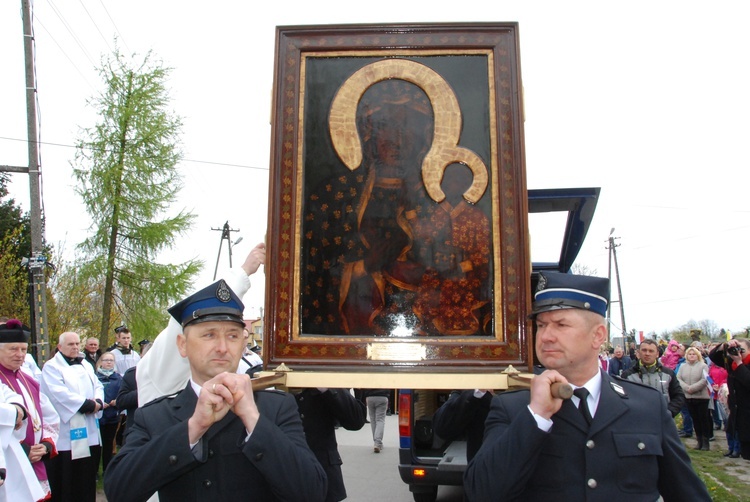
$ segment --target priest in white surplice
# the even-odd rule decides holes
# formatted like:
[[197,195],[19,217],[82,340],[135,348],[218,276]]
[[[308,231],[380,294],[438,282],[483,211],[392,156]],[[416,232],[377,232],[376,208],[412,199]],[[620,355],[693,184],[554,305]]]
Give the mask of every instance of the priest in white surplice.
[[96,479],[101,453],[101,441],[96,421],[100,417],[103,406],[103,386],[96,376],[90,363],[84,360],[80,350],[80,336],[73,332],[67,332],[60,335],[57,354],[43,366],[41,390],[48,396],[60,417],[60,431],[57,447],[59,455],[50,461],[48,474],[51,487],[55,500],[89,502],[96,502]]
[[[59,433],[59,417],[48,398],[41,392],[39,380],[27,371],[26,359],[30,332],[17,319],[10,319],[4,326],[0,326],[0,381],[21,397],[28,416],[23,428],[15,433],[38,479],[47,495],[50,491],[45,465],[45,461],[57,456],[56,444]],[[39,379],[42,371],[39,370]]]
[[29,501],[38,501],[45,497],[45,493],[41,486],[26,454],[21,446],[20,441],[24,434],[27,414],[21,397],[4,384],[0,384],[0,477],[3,481],[0,487],[0,502]]

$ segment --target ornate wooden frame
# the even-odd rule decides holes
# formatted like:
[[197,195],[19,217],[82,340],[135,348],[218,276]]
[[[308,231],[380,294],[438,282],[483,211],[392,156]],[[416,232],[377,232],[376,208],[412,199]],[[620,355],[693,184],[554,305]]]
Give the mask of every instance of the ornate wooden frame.
[[[493,369],[510,364],[530,367],[531,340],[527,320],[530,274],[518,27],[516,23],[478,24],[357,25],[277,27],[272,137],[268,247],[264,357],[269,367],[282,363],[295,368],[385,369],[403,371],[422,369]],[[319,274],[330,262],[312,263],[320,247],[311,244],[326,227],[306,227],[306,220],[314,220],[312,205],[329,176],[340,176],[333,184],[344,183],[362,162],[362,137],[371,138],[357,119],[383,109],[404,110],[394,97],[362,112],[365,92],[376,84],[410,87],[402,81],[415,85],[431,107],[432,138],[426,137],[422,129],[409,132],[409,141],[399,140],[405,151],[415,137],[431,146],[420,166],[427,207],[446,198],[440,183],[446,167],[454,162],[469,167],[474,178],[462,196],[489,219],[490,293],[480,334],[446,334],[431,332],[399,336],[358,326],[355,334],[343,331],[304,333],[319,303],[310,301],[318,284],[305,274],[309,268]],[[363,175],[358,177],[360,185],[348,209],[358,212],[365,203]],[[345,274],[361,273],[354,264],[335,277],[328,291],[341,292]],[[409,96],[409,104],[415,111],[420,105]],[[330,299],[330,305],[343,304],[343,299]],[[346,223],[340,232],[352,230]]]

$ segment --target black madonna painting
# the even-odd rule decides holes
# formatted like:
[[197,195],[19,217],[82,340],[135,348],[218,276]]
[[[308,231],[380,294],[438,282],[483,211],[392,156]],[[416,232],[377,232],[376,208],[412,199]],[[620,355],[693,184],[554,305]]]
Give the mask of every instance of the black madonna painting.
[[[471,25],[460,29],[446,26],[279,28],[271,196],[274,203],[269,220],[269,262],[274,280],[268,291],[274,338],[270,341],[274,358],[348,363],[367,360],[447,364],[521,360],[525,355],[525,318],[517,313],[525,308],[527,275],[525,199],[516,26]],[[372,344],[418,344],[420,350],[386,350],[373,357]]]

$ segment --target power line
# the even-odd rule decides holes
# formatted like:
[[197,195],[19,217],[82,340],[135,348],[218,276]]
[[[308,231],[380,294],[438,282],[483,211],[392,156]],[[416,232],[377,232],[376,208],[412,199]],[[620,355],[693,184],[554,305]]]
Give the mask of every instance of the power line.
[[91,89],[92,91],[96,91],[95,87],[90,83],[84,74],[81,70],[62,47],[55,38],[52,34],[44,25],[37,16],[34,16],[35,23],[39,25],[49,36],[51,40],[55,43],[65,57],[71,64]]
[[[613,328],[618,331],[624,336],[625,334],[622,329],[621,327],[614,323],[612,319],[608,319],[607,321],[611,333],[611,328]],[[612,338],[611,336],[610,334],[610,338]]]
[[49,0],[49,4],[52,9],[55,13],[78,46],[83,54],[90,62],[92,67],[96,67],[96,63],[95,63],[86,49],[83,44],[78,37],[74,32],[69,24],[55,4],[53,0]]
[[130,52],[130,48],[128,46],[117,25],[108,11],[103,1],[101,0],[99,1],[106,14],[113,26],[118,36],[119,40],[121,40],[127,51]]
[[633,305],[649,305],[653,304],[664,303],[702,298],[715,296],[719,296],[732,293],[742,292],[750,290],[750,287],[746,288],[741,288],[733,290],[729,290],[714,292],[707,293],[668,299],[657,300],[645,302],[637,302]]
[[[685,207],[652,205],[645,205],[633,204],[629,206],[635,208],[656,209],[682,211],[687,212],[687,211],[699,213],[704,214],[713,208],[706,206],[689,206]],[[735,209],[731,212],[736,212],[745,213],[750,212],[750,210]]]
[[[229,167],[236,167],[246,169],[261,170],[268,171],[269,167],[262,167],[231,163],[213,161],[190,159],[181,159],[181,162],[185,162],[205,164]],[[41,141],[37,141],[38,144],[68,148],[78,148],[77,146],[73,145]],[[27,143],[29,141],[25,139],[6,137],[0,136],[1,140],[15,141]]]
[[107,47],[110,53],[112,52],[112,48],[109,45],[108,41],[104,36],[104,35],[99,28],[98,24],[97,24],[84,4],[82,0],[79,0],[79,2],[86,13],[99,34]]
[[[43,141],[37,141],[38,144],[43,145],[57,146],[61,147],[70,148],[76,148],[74,145],[62,144]],[[14,141],[28,143],[29,141],[25,139],[17,138],[6,137],[0,136],[0,139],[11,141]]]
[[187,159],[181,159],[185,162],[199,163],[231,167],[236,167],[248,169],[263,170],[267,171],[270,169],[266,167],[251,166],[237,164],[227,163],[223,163],[212,161],[207,161]]

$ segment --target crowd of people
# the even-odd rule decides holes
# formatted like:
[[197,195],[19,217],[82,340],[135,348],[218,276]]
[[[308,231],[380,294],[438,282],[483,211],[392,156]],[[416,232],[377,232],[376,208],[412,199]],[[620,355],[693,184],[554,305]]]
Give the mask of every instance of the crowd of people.
[[[82,341],[76,332],[66,332],[59,335],[54,355],[40,368],[28,352],[30,330],[17,319],[2,317],[0,321],[0,413],[6,420],[0,419],[0,501],[34,501],[43,500],[78,501],[95,500],[99,466],[105,470],[115,451],[117,433],[123,429],[120,421],[124,411],[117,400],[122,378],[116,367],[115,349],[121,352],[131,350],[130,343],[120,341],[102,354],[97,337]],[[131,356],[132,366],[138,361]],[[116,330],[128,330],[123,325]],[[128,366],[122,364],[120,372]]]
[[750,371],[746,365],[750,363],[750,341],[744,338],[736,338],[723,342],[705,344],[698,340],[682,343],[674,339],[666,343],[645,338],[637,348],[633,343],[628,354],[620,347],[600,351],[599,358],[600,367],[612,375],[651,386],[660,391],[668,403],[668,408],[674,418],[680,414],[678,435],[683,438],[696,438],[698,450],[711,450],[710,443],[714,441],[716,431],[724,431],[728,445],[725,457],[750,459],[750,446],[746,446],[743,453],[740,442],[750,440]]
[[[148,499],[157,494],[160,500],[231,500],[235,494],[252,492],[259,500],[344,500],[346,495],[335,429],[359,430],[367,421],[366,404],[348,389],[321,388],[253,391],[251,377],[263,364],[249,349],[241,298],[250,286],[249,278],[265,260],[265,246],[257,245],[235,275],[196,292],[169,309],[170,323],[155,339],[133,347],[131,331],[124,325],[115,328],[116,344],[102,351],[96,338],[81,339],[77,332],[60,333],[55,355],[39,368],[28,355],[29,330],[17,320],[0,318],[0,500],[95,501],[98,472],[102,467],[106,496],[112,502]],[[531,312],[536,328],[536,355],[543,366],[527,391],[500,394],[487,389],[456,391],[434,417],[435,432],[445,437],[463,430],[469,438],[468,467],[463,481],[470,500],[504,500],[509,498],[571,500],[591,498],[615,498],[627,492],[666,500],[709,500],[706,488],[694,472],[679,436],[696,435],[698,449],[709,450],[714,430],[726,431],[729,457],[750,459],[750,341],[741,338],[711,345],[670,343],[665,346],[647,338],[638,346],[600,351],[606,340],[607,279],[544,272]],[[374,453],[380,453],[389,391],[371,388],[365,395],[373,430]],[[558,382],[573,385],[575,395],[567,401],[552,391]],[[686,413],[691,429],[677,430],[674,417]]]
[[[622,500],[633,498],[648,500],[710,500],[710,496],[690,464],[674,418],[684,411],[694,420],[698,449],[707,450],[715,430],[725,429],[729,448],[724,456],[750,458],[747,440],[749,436],[750,342],[745,338],[704,346],[699,341],[685,346],[674,340],[668,344],[645,338],[639,346],[604,348],[606,339],[605,312],[609,286],[604,279],[542,273],[531,316],[536,325],[536,354],[541,364],[529,391],[495,394],[487,389],[455,390],[433,416],[433,430],[443,439],[466,439],[468,467],[463,480],[468,500]],[[570,384],[575,390],[569,401],[552,391],[558,383]]]
[[[0,407],[0,442],[15,447],[19,442],[7,441],[1,428],[29,430],[25,455],[18,446],[20,463],[5,462],[12,450],[0,458],[0,500],[27,500],[94,501],[100,466],[108,500],[145,500],[157,493],[160,500],[216,498],[229,501],[238,490],[251,490],[258,500],[323,500],[333,502],[347,498],[335,432],[339,427],[358,431],[367,421],[366,399],[373,407],[373,438],[376,454],[382,447],[383,424],[388,398],[374,391],[370,397],[355,398],[350,389],[319,388],[252,392],[248,379],[262,368],[262,360],[247,342],[250,336],[242,318],[243,305],[235,292],[222,280],[188,297],[170,309],[171,322],[153,343],[145,339],[136,351],[131,331],[124,325],[115,328],[116,343],[102,351],[97,338],[82,338],[75,332],[61,333],[54,356],[39,369],[27,355],[29,330],[16,321],[0,324],[0,362],[7,370],[0,373],[8,391]],[[265,260],[265,248],[262,244],[255,247],[232,280],[232,287],[242,294],[249,288],[249,278]],[[167,466],[153,460],[165,457]],[[178,480],[174,479],[175,470],[183,471]],[[146,358],[153,345],[155,353]],[[195,492],[196,482],[203,492]]]
[[[711,500],[707,489],[694,470],[667,406],[667,401],[658,389],[604,372],[599,353],[608,336],[605,318],[609,296],[609,281],[605,278],[541,272],[530,315],[536,327],[535,351],[542,368],[532,380],[529,390],[497,393],[492,400],[484,425],[485,429],[481,445],[468,466],[464,476],[464,487],[468,500],[662,500],[666,501]],[[619,350],[614,372],[626,371],[629,362]],[[568,399],[554,391],[561,385],[573,387],[572,396]],[[607,360],[608,370],[616,357]]]

